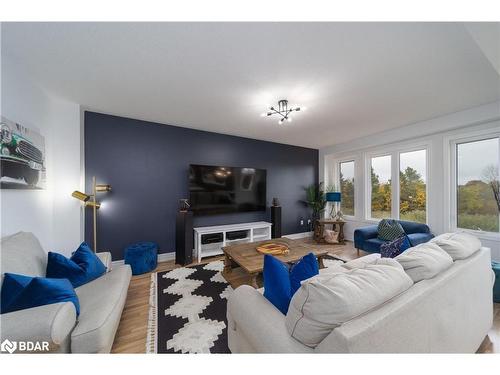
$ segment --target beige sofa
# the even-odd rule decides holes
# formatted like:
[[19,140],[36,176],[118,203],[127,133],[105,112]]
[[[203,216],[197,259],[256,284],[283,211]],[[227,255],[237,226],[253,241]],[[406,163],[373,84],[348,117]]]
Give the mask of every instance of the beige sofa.
[[[97,254],[106,266],[108,271],[101,277],[76,289],[80,305],[80,314],[77,319],[75,306],[71,302],[66,302],[42,306],[18,311],[0,315],[0,330],[2,343],[6,338],[12,341],[47,341],[51,352],[94,353],[109,353],[111,349],[124,305],[131,276],[131,271],[128,265],[114,267],[111,271],[111,254],[106,252]],[[0,254],[2,281],[5,272],[34,276],[44,276],[46,271],[47,255],[36,238],[32,233],[21,232],[1,239]]]
[[[324,290],[326,296],[333,290],[340,302],[349,300],[350,296],[357,295],[359,300],[334,306],[327,310],[324,305],[332,302],[317,299],[312,307],[303,302],[310,297],[306,292],[313,289],[299,290],[292,300],[287,317],[274,307],[259,291],[247,286],[238,287],[228,301],[228,341],[230,350],[235,353],[472,353],[476,351],[492,326],[493,316],[492,287],[494,279],[491,269],[490,249],[478,248],[473,254],[463,259],[448,256],[441,271],[432,266],[427,271],[438,274],[428,276],[428,272],[418,272],[419,278],[430,277],[424,280],[415,279],[415,273],[411,274],[410,280],[401,274],[393,280],[385,273],[381,279],[398,282],[404,291],[396,290],[394,296],[367,311],[349,318],[333,327],[319,341],[312,344],[303,338],[325,330],[325,323],[340,309],[349,310],[365,301],[358,296],[363,293],[363,286],[369,286],[373,282],[363,274],[353,290],[346,290],[327,284]],[[344,267],[352,274],[351,268],[363,268],[363,258],[359,258],[355,266],[350,267],[348,262]],[[291,331],[295,333],[300,330],[299,339],[291,337]],[[414,260],[427,254],[421,250]],[[320,270],[321,276],[331,269]],[[381,293],[389,284],[382,284]],[[366,262],[373,263],[373,256]],[[364,284],[361,278],[369,281]],[[406,262],[413,268],[412,262]]]

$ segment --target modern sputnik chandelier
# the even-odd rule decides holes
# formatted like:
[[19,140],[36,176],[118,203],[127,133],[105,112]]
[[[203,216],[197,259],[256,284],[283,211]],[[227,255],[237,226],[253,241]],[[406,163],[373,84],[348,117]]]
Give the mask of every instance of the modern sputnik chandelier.
[[[269,110],[261,115],[263,117],[269,116],[276,115],[280,116],[279,123],[279,124],[283,124],[285,121],[290,122],[292,121],[290,114],[295,111],[301,111],[301,108],[299,107],[292,108],[288,108],[288,100],[283,99],[278,101],[278,107],[276,108],[273,106],[269,107]],[[302,108],[303,111],[306,108]]]

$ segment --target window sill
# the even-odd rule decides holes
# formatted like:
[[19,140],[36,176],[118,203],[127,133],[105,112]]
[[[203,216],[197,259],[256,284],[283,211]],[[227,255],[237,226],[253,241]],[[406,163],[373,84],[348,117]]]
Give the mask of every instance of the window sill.
[[351,222],[358,221],[355,216],[344,215],[343,217],[344,221],[349,222]]

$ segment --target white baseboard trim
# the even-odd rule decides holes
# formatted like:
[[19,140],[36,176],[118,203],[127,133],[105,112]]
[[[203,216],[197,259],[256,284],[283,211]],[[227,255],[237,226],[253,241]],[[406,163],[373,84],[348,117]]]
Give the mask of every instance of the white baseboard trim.
[[[314,232],[309,232],[296,233],[285,235],[283,237],[291,239],[296,239],[312,237]],[[168,261],[175,260],[175,252],[171,252],[167,253],[164,253],[158,254],[158,262],[164,262]],[[124,264],[124,260],[118,260],[116,261],[112,261],[112,266],[117,266],[122,265]]]
[[[164,262],[172,260],[176,259],[175,258],[175,252],[171,252],[169,253],[164,253],[158,254],[158,262]],[[112,266],[124,265],[124,260],[118,260],[112,262]]]
[[311,231],[312,232],[307,232],[297,233],[285,235],[283,237],[291,239],[296,239],[312,237],[313,236],[313,232]]

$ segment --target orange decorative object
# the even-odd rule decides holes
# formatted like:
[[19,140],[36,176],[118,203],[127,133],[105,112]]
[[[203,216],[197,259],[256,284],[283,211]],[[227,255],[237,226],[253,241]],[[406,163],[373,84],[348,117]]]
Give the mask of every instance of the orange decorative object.
[[278,255],[285,255],[289,253],[289,249],[287,245],[283,243],[267,243],[269,244],[264,244],[257,247],[256,250],[261,253],[263,254]]

